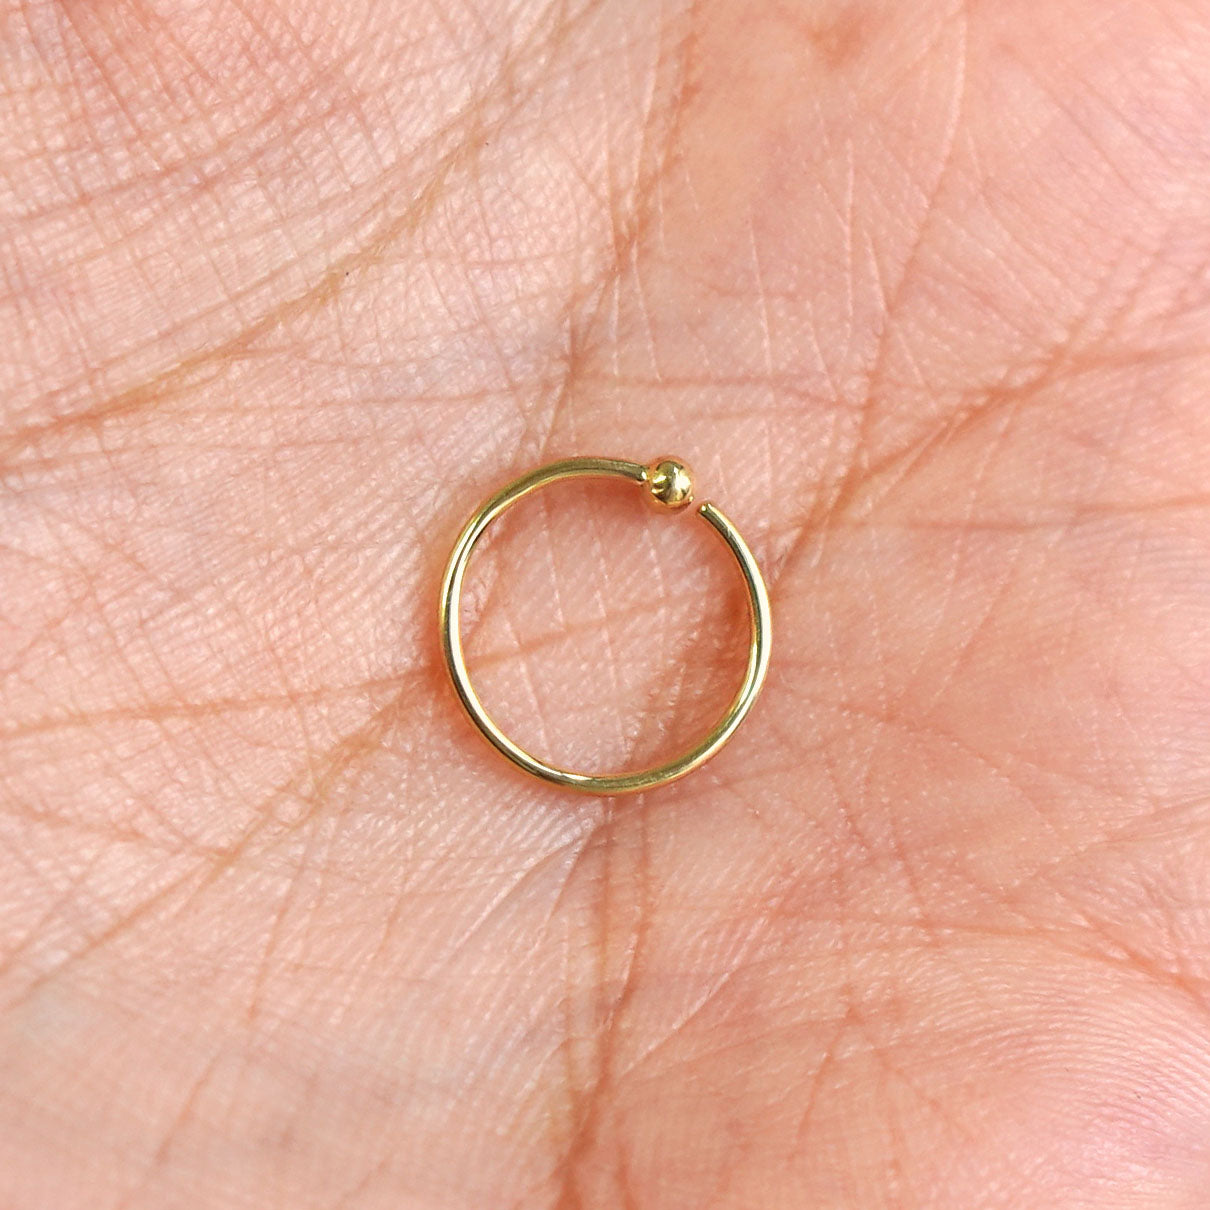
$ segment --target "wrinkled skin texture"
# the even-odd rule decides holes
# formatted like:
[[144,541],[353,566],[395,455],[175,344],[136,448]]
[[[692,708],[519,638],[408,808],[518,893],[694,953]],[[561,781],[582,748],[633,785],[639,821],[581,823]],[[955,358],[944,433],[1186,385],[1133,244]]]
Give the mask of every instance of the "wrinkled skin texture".
[[[326,0],[4,0],[0,13],[0,1198],[5,1210],[284,1208],[425,1210],[1195,1208],[1210,1194],[1210,10],[1197,0]],[[583,453],[683,456],[748,537],[768,576],[777,627],[772,671],[754,715],[716,761],[679,785],[622,801],[573,797],[516,773],[475,736],[445,683],[435,630],[436,583],[457,527],[486,491],[544,459]],[[737,680],[745,640],[736,572],[700,522],[655,516],[625,486],[570,486],[518,510],[477,557],[464,620],[476,675],[500,720],[548,757],[604,771],[669,755],[711,721]]]

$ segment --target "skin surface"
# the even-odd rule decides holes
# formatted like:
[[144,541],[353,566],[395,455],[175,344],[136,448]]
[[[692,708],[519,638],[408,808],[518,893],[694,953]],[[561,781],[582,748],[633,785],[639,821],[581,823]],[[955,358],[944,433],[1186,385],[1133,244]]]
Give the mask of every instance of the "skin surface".
[[[1210,1194],[1210,7],[1186,0],[0,0],[0,1205],[6,1210],[781,1210],[1195,1210]],[[582,453],[683,456],[750,542],[770,582],[776,629],[771,678],[751,718],[716,761],[678,785],[622,801],[571,796],[516,773],[476,737],[445,682],[434,620],[440,570],[460,523],[490,489],[545,460]],[[742,597],[733,566],[700,521],[658,516],[622,485],[570,486],[515,509],[473,564],[464,631],[484,698],[516,737],[568,765],[610,771],[672,754],[718,714],[743,666]]]

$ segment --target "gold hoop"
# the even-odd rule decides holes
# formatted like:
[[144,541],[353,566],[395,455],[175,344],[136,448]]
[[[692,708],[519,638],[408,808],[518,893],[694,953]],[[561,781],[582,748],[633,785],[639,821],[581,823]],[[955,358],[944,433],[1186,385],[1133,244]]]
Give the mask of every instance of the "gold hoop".
[[445,662],[459,699],[480,731],[497,750],[523,770],[554,784],[598,795],[612,795],[652,789],[682,777],[708,760],[729,740],[748,713],[760,691],[768,669],[771,638],[771,613],[766,587],[753,555],[729,519],[709,501],[701,503],[696,511],[719,534],[739,564],[748,593],[751,623],[748,664],[741,686],[722,717],[705,738],[683,755],[648,770],[610,775],[596,775],[565,770],[538,759],[507,737],[489,716],[471,684],[460,636],[460,613],[463,582],[473,549],[490,524],[514,503],[538,489],[561,480],[590,477],[614,477],[645,486],[653,503],[673,511],[688,506],[693,500],[693,480],[685,464],[673,458],[660,458],[648,466],[624,460],[593,457],[579,457],[551,463],[520,477],[484,501],[466,523],[455,544],[445,570],[441,590],[439,618]]

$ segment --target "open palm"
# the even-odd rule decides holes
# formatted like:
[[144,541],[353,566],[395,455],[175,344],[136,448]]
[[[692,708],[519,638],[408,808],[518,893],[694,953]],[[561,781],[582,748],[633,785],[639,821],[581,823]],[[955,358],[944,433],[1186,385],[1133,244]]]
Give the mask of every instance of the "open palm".
[[[0,57],[0,1201],[5,1210],[420,1209],[1190,1210],[1210,1200],[1210,16],[1200,0],[193,0],[1,0]],[[729,748],[685,782],[627,800],[581,798],[523,777],[478,740],[445,682],[434,625],[439,572],[460,522],[489,489],[542,461],[579,453],[646,459],[682,455],[751,542],[771,584],[776,640],[766,693]],[[743,598],[734,569],[701,524],[651,515],[625,487],[561,487],[519,508],[476,560],[465,625],[477,677],[500,720],[543,755],[594,771],[634,767],[678,750],[721,710],[744,661]]]

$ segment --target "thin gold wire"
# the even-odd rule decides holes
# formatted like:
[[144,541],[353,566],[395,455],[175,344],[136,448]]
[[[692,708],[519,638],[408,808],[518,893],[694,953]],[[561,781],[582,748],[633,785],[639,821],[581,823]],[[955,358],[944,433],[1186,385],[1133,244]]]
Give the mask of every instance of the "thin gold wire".
[[523,475],[485,500],[467,521],[452,550],[442,581],[439,616],[444,658],[457,695],[480,732],[504,756],[525,771],[557,785],[597,795],[614,795],[653,789],[679,779],[706,762],[725,745],[748,714],[764,683],[769,663],[771,638],[771,613],[767,590],[754,556],[731,521],[709,501],[697,505],[696,511],[722,539],[739,564],[748,594],[750,625],[748,664],[741,685],[723,715],[707,735],[690,750],[673,759],[646,770],[600,775],[562,769],[532,755],[502,732],[486,710],[473,687],[464,655],[460,631],[460,610],[464,579],[473,549],[493,521],[520,499],[541,488],[566,479],[616,477],[646,487],[650,473],[647,467],[631,461],[594,457],[579,457],[551,463]]

